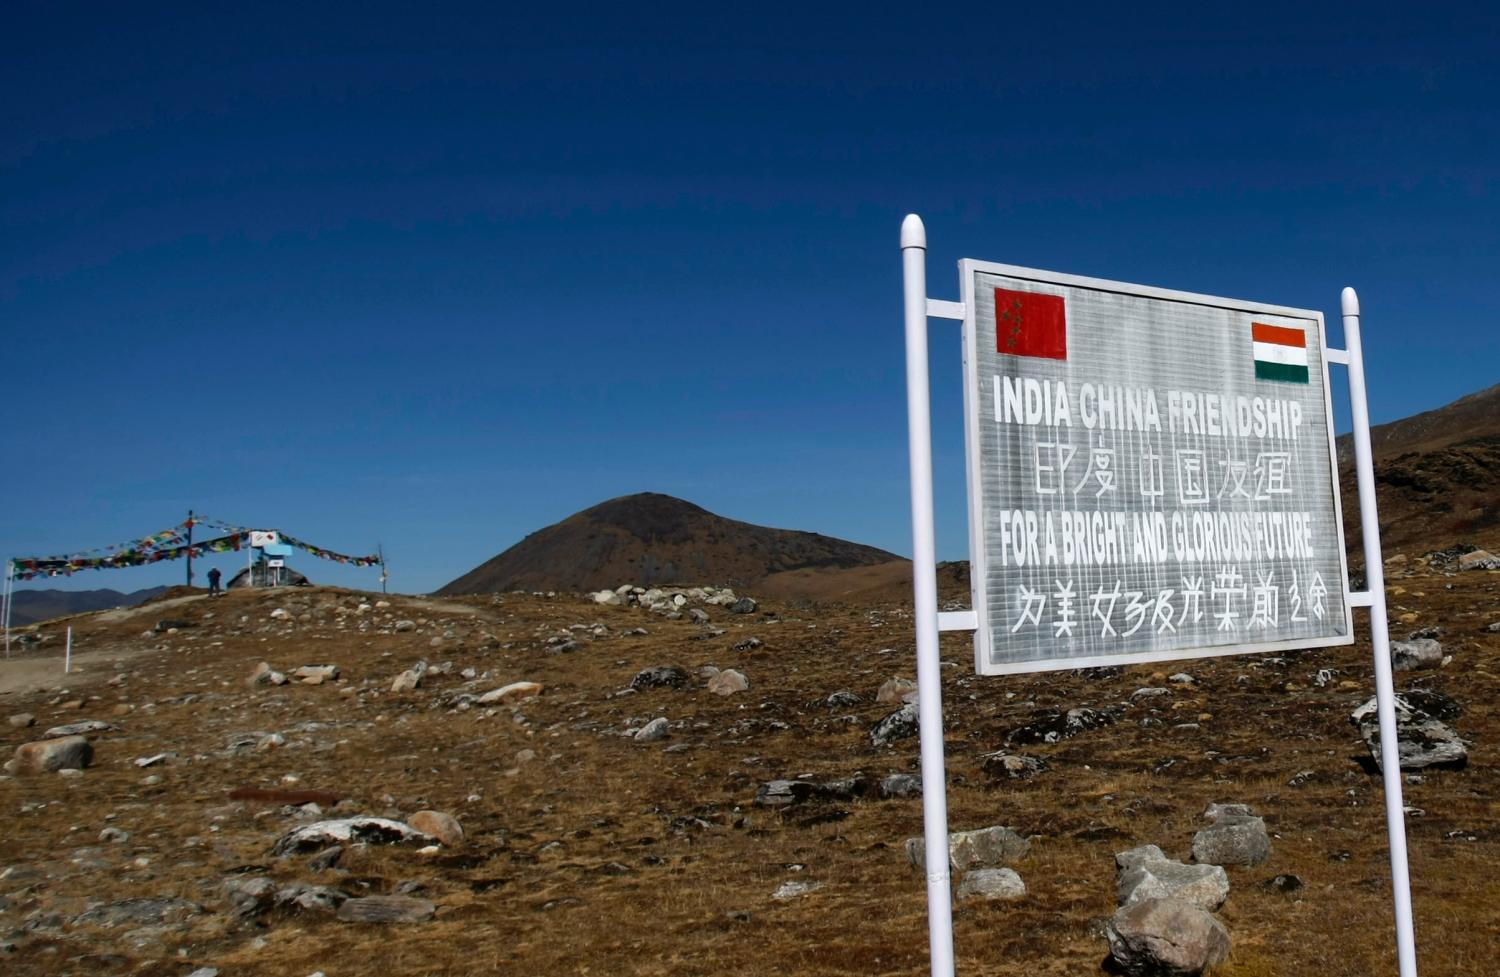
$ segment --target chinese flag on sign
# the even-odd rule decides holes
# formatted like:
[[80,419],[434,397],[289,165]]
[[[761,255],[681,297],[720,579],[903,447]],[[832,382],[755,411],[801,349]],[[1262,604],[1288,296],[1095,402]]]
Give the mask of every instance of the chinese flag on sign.
[[997,351],[1003,354],[1060,359],[1066,359],[1066,322],[1064,297],[995,288],[995,304]]

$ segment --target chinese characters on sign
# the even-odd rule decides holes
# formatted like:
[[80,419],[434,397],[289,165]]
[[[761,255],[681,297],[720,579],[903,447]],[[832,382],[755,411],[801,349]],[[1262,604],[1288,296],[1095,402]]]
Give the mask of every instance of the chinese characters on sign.
[[1352,639],[1318,314],[966,262],[961,265],[966,291],[966,410],[973,545],[978,664],[982,672],[1020,671],[1343,643]]

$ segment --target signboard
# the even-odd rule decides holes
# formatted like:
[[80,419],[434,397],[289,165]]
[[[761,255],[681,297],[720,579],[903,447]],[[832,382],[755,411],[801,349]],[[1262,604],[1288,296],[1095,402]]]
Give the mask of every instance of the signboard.
[[275,558],[267,560],[267,566],[272,569],[279,569],[285,566],[284,559]]
[[980,674],[999,674],[1344,644],[1353,642],[1321,313],[966,260],[960,263],[964,310],[965,404],[976,662]]
[[249,535],[249,542],[251,547],[256,548],[262,548],[279,543],[279,534],[275,531],[251,531]]

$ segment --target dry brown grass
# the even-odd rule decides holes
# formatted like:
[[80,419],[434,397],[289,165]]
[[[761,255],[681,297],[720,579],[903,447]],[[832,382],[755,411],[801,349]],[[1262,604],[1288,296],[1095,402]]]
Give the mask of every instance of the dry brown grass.
[[[273,602],[340,600],[340,592],[236,595],[179,614],[216,618],[122,664],[123,685],[109,686],[111,656],[140,647],[142,622],[76,622],[85,669],[68,696],[91,696],[83,711],[62,711],[56,692],[0,695],[0,712],[36,711],[39,726],[108,714],[118,701],[138,707],[97,741],[97,766],[77,781],[53,777],[0,780],[0,864],[37,867],[42,879],[0,883],[0,929],[13,931],[38,909],[74,915],[90,902],[169,892],[215,911],[157,945],[135,949],[110,930],[29,934],[3,964],[6,974],[181,974],[210,963],[229,977],[390,974],[890,975],[925,972],[927,928],[922,880],[905,865],[902,840],[921,831],[920,799],[817,802],[780,814],[752,806],[756,786],[769,778],[916,772],[916,740],[873,750],[866,729],[889,709],[871,701],[884,678],[912,674],[910,622],[898,607],[791,609],[779,623],[712,612],[725,633],[571,599],[474,600],[471,614],[400,606],[399,616],[428,615],[458,636],[436,651],[425,634],[356,635],[320,620],[261,631]],[[1098,678],[1068,672],[1006,680],[973,677],[965,638],[944,637],[950,821],[958,829],[1005,823],[1038,836],[1020,870],[1030,893],[1019,905],[960,904],[954,924],[962,975],[1096,974],[1106,951],[1099,924],[1113,911],[1113,852],[1147,842],[1183,858],[1209,801],[1245,801],[1265,816],[1274,836],[1271,863],[1231,870],[1232,894],[1221,914],[1235,945],[1224,975],[1361,975],[1395,970],[1380,784],[1355,762],[1363,751],[1345,717],[1372,689],[1367,645],[1274,659],[1213,659]],[[1419,951],[1424,975],[1476,974],[1500,952],[1500,826],[1495,744],[1500,741],[1500,637],[1482,630],[1500,611],[1496,574],[1400,579],[1456,656],[1450,668],[1411,676],[1457,697],[1467,710],[1454,725],[1475,742],[1468,770],[1432,773],[1407,788],[1408,803],[1426,813],[1409,821]],[[402,849],[351,850],[334,872],[310,873],[305,858],[273,860],[268,847],[291,822],[280,809],[229,801],[236,786],[274,787],[290,772],[301,786],[343,793],[348,810],[405,815],[427,805],[452,812],[465,824],[466,844],[430,859]],[[232,925],[217,886],[235,870],[339,886],[352,893],[391,892],[408,880],[441,907],[434,922],[395,928],[363,928],[320,917],[271,917],[264,926]],[[1052,769],[1030,781],[991,782],[977,759],[1040,709],[1116,703],[1179,668],[1197,676],[1197,686],[1129,707],[1124,721],[1052,746],[1020,748],[1046,757]],[[391,677],[420,656],[490,672],[479,691],[522,678],[547,684],[541,699],[488,715],[432,707],[437,696],[463,686],[457,675],[436,678],[408,696],[386,694]],[[750,692],[722,699],[696,688],[615,695],[641,667],[660,665],[740,667],[753,681]],[[349,685],[383,694],[344,697],[336,686],[245,689],[241,680],[262,657],[282,668],[333,660]],[[544,640],[559,628],[598,621],[611,630],[573,653],[549,654]],[[283,731],[285,747],[230,757],[220,753],[230,732]],[[667,743],[643,746],[607,732],[661,714],[674,720]],[[201,757],[142,772],[130,759],[165,750]],[[808,896],[776,903],[769,894],[791,878],[819,883]],[[834,710],[820,701],[841,687],[860,692],[866,705]],[[1264,889],[1262,881],[1294,872],[1306,885],[1290,895]],[[107,823],[132,832],[128,844],[102,847],[94,839]],[[100,847],[103,867],[75,867],[68,859],[78,847]],[[754,653],[728,650],[749,633],[766,642]],[[1310,683],[1320,667],[1339,671],[1328,689]],[[1171,726],[1211,713],[1194,732]],[[1,726],[7,748],[26,737]],[[309,720],[330,728],[295,733]]]

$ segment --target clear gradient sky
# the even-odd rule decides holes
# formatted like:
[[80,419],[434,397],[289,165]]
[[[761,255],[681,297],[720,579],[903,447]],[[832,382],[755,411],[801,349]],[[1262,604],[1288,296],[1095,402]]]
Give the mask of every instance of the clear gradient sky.
[[[400,5],[8,5],[0,48],[0,332],[7,413],[0,438],[0,557],[66,552],[146,534],[178,522],[189,508],[354,554],[385,544],[395,590],[429,591],[548,523],[609,497],[648,489],[678,495],[727,516],[910,552],[898,227],[909,210],[928,222],[932,294],[957,297],[956,259],[970,257],[1325,310],[1337,344],[1339,288],[1362,292],[1373,419],[1394,420],[1500,381],[1500,57],[1500,18],[1491,4],[1363,5],[1320,15],[1321,5],[912,5],[908,18],[878,13],[881,5]],[[933,321],[939,557],[966,558],[957,331]],[[37,582],[34,586],[137,588],[182,580],[180,563]],[[374,588],[377,576],[299,557],[292,564],[319,581]]]

